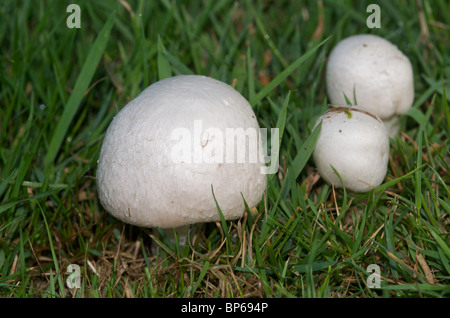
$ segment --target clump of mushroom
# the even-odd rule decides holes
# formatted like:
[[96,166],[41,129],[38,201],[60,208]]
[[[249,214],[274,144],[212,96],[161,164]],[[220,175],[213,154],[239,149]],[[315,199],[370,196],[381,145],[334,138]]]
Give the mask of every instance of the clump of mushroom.
[[321,130],[313,154],[314,161],[321,177],[330,184],[338,188],[344,187],[349,190],[358,193],[367,192],[381,184],[386,175],[389,156],[389,138],[385,127],[380,118],[358,107],[334,107],[319,117],[315,126],[322,122]]
[[[142,227],[179,230],[181,245],[186,238],[186,229],[190,224],[220,221],[219,206],[224,218],[230,220],[241,218],[245,211],[244,199],[250,208],[255,207],[262,198],[266,183],[266,176],[260,172],[264,162],[247,160],[250,156],[262,155],[262,148],[249,147],[244,161],[229,160],[225,152],[225,143],[230,141],[224,137],[227,129],[235,129],[236,139],[240,138],[249,130],[260,131],[257,119],[250,105],[242,95],[230,86],[220,81],[205,76],[185,75],[165,79],[151,85],[129,103],[115,116],[106,133],[100,153],[96,178],[99,198],[103,206],[111,215],[124,222]],[[167,230],[168,237],[174,231]]]
[[[353,103],[380,117],[386,126],[390,137],[394,137],[399,132],[399,119],[412,105],[414,97],[414,87],[412,66],[408,58],[392,43],[378,36],[367,34],[362,34],[345,38],[336,45],[330,54],[327,64],[326,77],[327,93],[331,104],[339,106],[347,105],[346,97]],[[356,101],[352,98],[356,97]]]

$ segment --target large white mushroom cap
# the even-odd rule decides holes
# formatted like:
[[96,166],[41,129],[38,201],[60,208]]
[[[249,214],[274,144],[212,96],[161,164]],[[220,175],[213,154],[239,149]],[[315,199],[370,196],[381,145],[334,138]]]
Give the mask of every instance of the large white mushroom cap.
[[[379,117],[357,107],[337,107],[329,110],[317,120],[316,126],[322,121],[321,130],[313,154],[313,158],[320,175],[324,180],[338,188],[343,187],[339,175],[346,189],[356,192],[366,192],[381,184],[386,175],[389,156],[389,140],[386,129]],[[337,170],[339,177],[333,169]]]
[[245,162],[227,162],[219,151],[221,147],[225,147],[226,128],[242,128],[240,136],[250,129],[259,132],[259,126],[254,113],[246,99],[230,86],[213,78],[191,75],[193,76],[178,76],[162,80],[151,85],[127,105],[115,116],[108,129],[101,150],[96,177],[99,197],[104,208],[112,215],[124,222],[144,227],[173,228],[201,222],[220,221],[220,216],[212,193],[212,189],[223,214],[226,219],[237,219],[245,212],[243,197],[251,208],[261,200],[267,177],[259,170],[265,163],[248,160],[253,148],[249,148]]
[[376,35],[362,34],[345,38],[336,45],[330,54],[327,64],[326,76],[327,94],[332,105],[343,106],[347,105],[344,95],[354,104],[354,92],[355,92],[357,105],[380,117],[386,125],[390,135],[394,136],[399,127],[390,127],[396,125],[397,119],[400,115],[405,113],[412,105],[414,97],[414,87],[412,66],[409,59],[392,43]]

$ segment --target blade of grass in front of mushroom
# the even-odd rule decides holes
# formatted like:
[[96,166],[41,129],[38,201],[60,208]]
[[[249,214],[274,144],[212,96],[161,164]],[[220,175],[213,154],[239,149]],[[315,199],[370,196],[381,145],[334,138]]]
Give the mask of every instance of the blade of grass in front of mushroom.
[[346,95],[347,94],[343,93],[345,101],[346,101],[346,105],[351,107],[352,105],[353,107],[352,103]]
[[357,106],[358,105],[357,101],[356,92],[356,83],[353,88],[353,92],[354,106]]
[[70,125],[80,106],[85,93],[88,88],[101,57],[106,47],[115,18],[116,11],[114,10],[110,15],[91,48],[78,78],[72,93],[69,98],[59,121],[58,121],[51,140],[48,149],[44,162],[45,169],[48,173],[54,161],[59,151]]
[[[171,242],[169,238],[168,239],[164,229],[158,228],[152,229],[142,228],[143,231],[153,240],[152,244],[157,244],[153,247],[154,251],[158,250],[158,246],[159,247],[171,256],[171,258],[176,259],[176,253],[175,255],[174,250],[176,251],[175,243]],[[166,231],[171,231],[174,229],[169,229]]]

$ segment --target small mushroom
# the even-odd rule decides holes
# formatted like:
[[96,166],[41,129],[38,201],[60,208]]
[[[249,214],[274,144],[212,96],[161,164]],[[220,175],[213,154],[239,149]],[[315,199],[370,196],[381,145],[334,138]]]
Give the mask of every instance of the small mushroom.
[[[191,224],[217,221],[221,219],[216,203],[218,204],[225,219],[230,220],[240,218],[245,211],[244,198],[250,208],[255,207],[261,199],[266,183],[266,176],[260,172],[264,162],[247,160],[235,161],[226,156],[226,132],[230,129],[236,133],[234,140],[240,138],[251,129],[259,133],[259,126],[252,108],[245,98],[229,85],[209,77],[193,75],[182,75],[162,80],[151,85],[129,103],[115,116],[107,130],[100,153],[96,176],[98,193],[102,206],[112,215],[123,222],[142,227],[167,229],[177,229],[181,245],[185,242],[187,233],[186,229]],[[247,147],[246,159],[262,153],[262,148]],[[168,237],[174,231],[167,230]]]
[[322,122],[321,130],[313,154],[313,158],[320,175],[324,180],[335,187],[340,188],[344,185],[346,189],[359,193],[366,192],[381,184],[386,175],[389,156],[389,139],[385,126],[378,116],[372,114],[358,107],[336,107],[329,110],[318,119],[315,126]]
[[392,43],[378,36],[367,34],[361,34],[346,38],[339,42],[332,51],[327,62],[326,79],[327,92],[331,104],[339,106],[347,105],[345,96],[354,104],[359,106],[380,117],[385,124],[390,137],[394,137],[398,133],[400,116],[408,111],[412,105],[414,97],[414,86],[412,66],[409,59]]

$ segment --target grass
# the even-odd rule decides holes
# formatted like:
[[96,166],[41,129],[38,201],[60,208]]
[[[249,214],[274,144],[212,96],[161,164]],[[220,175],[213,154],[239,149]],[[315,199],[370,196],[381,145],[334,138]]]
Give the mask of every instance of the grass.
[[[330,297],[334,298],[423,297],[450,297],[450,207],[449,80],[450,7],[446,0],[420,0],[404,6],[401,1],[188,1],[19,1],[10,0],[0,5],[0,187],[0,296],[7,298],[34,297],[175,297]],[[264,199],[256,209],[247,209],[242,219],[193,226],[190,244],[180,249],[162,237],[160,253],[153,256],[150,251],[151,238],[149,231],[122,223],[107,214],[96,196],[95,171],[99,152],[106,129],[112,118],[125,104],[152,82],[178,74],[203,74],[231,84],[251,102],[262,128],[280,127],[280,171],[269,177]],[[375,33],[395,43],[411,60],[415,77],[415,101],[413,107],[402,119],[402,132],[392,141],[388,174],[384,183],[369,193],[357,195],[330,187],[319,178],[310,156],[318,132],[311,131],[316,118],[328,108],[324,82],[326,59],[333,46],[344,37],[359,33]],[[81,6],[81,29],[66,28],[66,6],[75,2]],[[379,3],[381,10],[381,29],[367,29],[368,3]],[[369,264],[380,266],[381,288],[368,288]],[[66,270],[70,264],[79,265],[81,287],[68,289],[67,281],[74,272]]]

